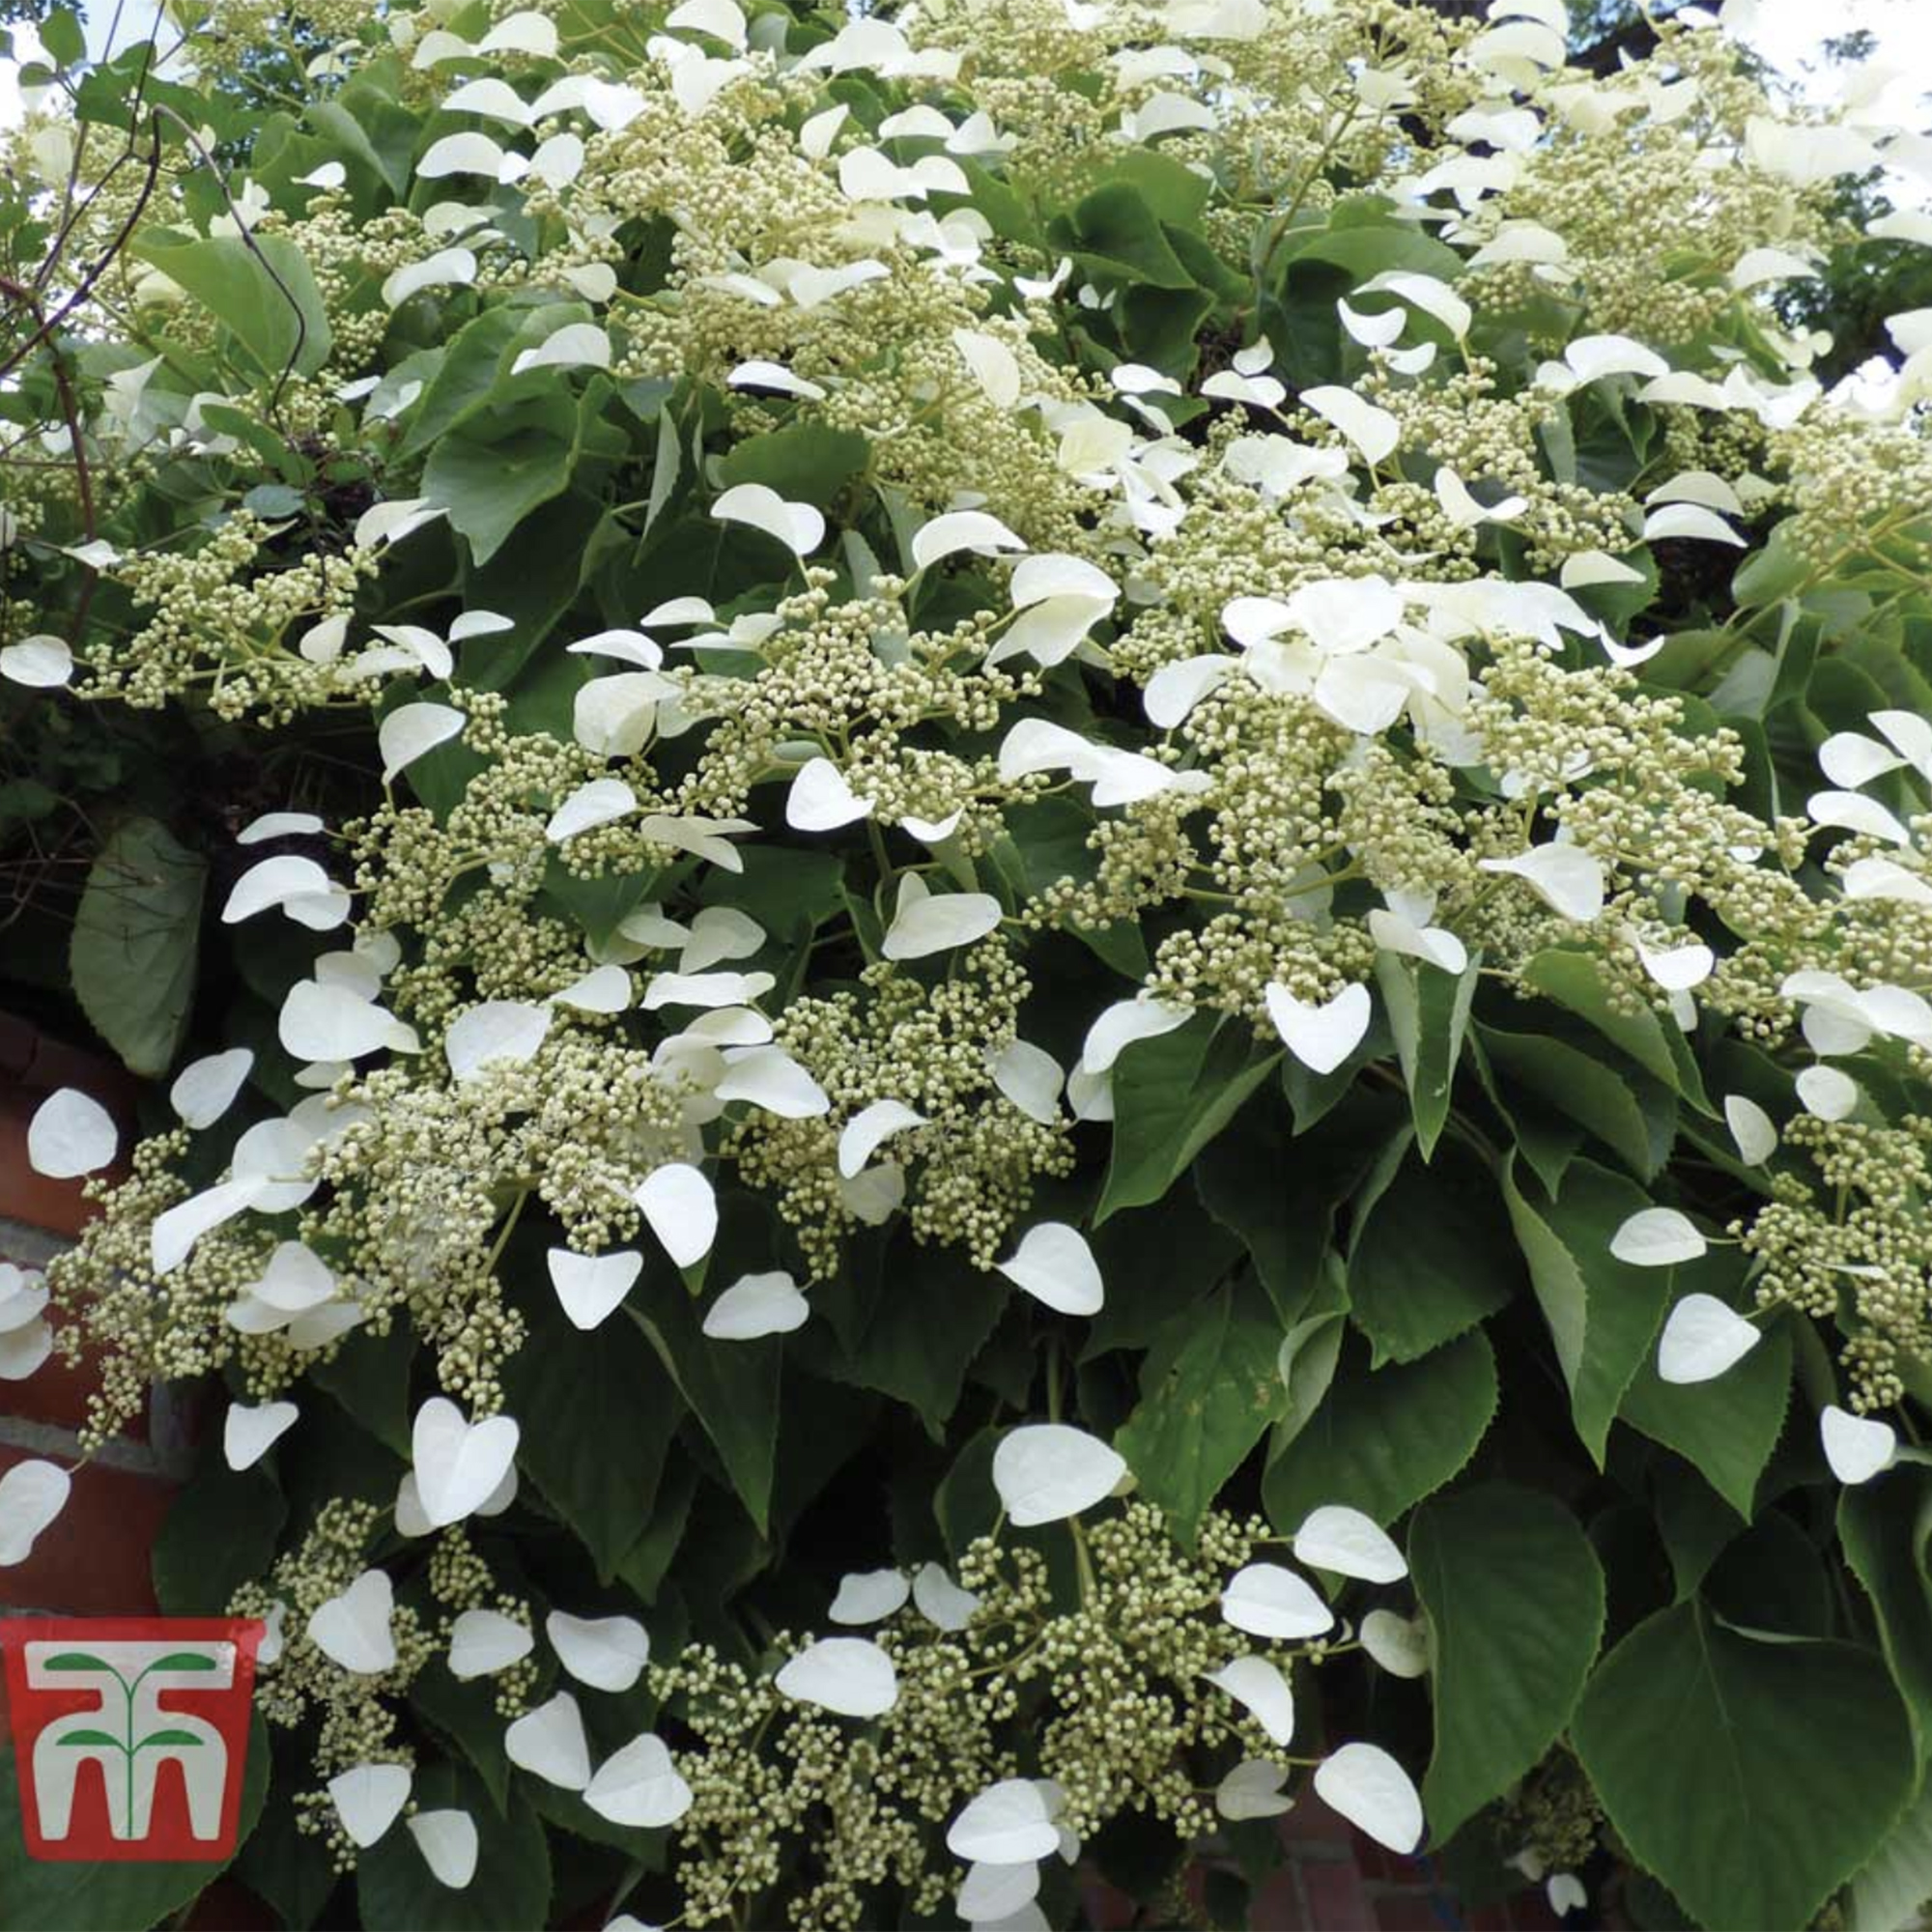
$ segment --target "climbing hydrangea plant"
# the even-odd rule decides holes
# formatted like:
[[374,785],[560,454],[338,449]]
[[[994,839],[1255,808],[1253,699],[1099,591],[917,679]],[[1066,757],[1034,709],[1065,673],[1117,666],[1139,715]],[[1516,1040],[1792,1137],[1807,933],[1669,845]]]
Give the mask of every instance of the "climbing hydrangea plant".
[[[1848,249],[1932,242],[1932,148],[1906,85],[1861,69],[1830,110],[1788,98],[1696,7],[1607,78],[1568,66],[1557,0],[1500,0],[1470,20],[1404,0],[922,0],[889,15],[716,0],[271,7],[235,0],[91,69],[57,14],[0,193],[8,325],[0,672],[22,732],[174,728],[231,778],[102,817],[71,940],[73,996],[157,1095],[136,1138],[77,1092],[44,1103],[30,1152],[101,1207],[73,1252],[0,1283],[0,1377],[98,1360],[97,1444],[163,1378],[219,1386],[204,1458],[156,1553],[164,1608],[258,1614],[271,1780],[238,1871],[292,1926],[1086,1924],[1110,1885],[1154,1916],[1241,1923],[1304,1789],[1476,1901],[1535,1882],[1561,1907],[1609,1884],[1635,1923],[1893,1926],[1932,1889],[1932,1621],[1919,1419],[1932,1389],[1932,633],[1929,312],[1892,318],[1896,353],[1828,387],[1785,301]],[[19,1562],[65,1502],[68,1472],[42,1460],[0,1477],[0,1561]],[[100,1921],[145,1925],[183,1901],[180,1874],[115,1868]],[[1880,170],[1899,208],[1854,235],[1836,193]],[[4,1886],[45,1924],[73,1908],[13,1861]]]

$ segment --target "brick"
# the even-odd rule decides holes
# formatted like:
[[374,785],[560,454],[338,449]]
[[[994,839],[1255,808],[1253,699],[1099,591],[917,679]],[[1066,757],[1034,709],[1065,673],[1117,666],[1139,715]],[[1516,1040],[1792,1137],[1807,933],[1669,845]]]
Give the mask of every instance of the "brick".
[[1250,1900],[1247,1922],[1252,1932],[1315,1932],[1303,1902],[1297,1872],[1292,1864],[1276,1871],[1256,1889]]
[[1376,1923],[1380,1932],[1444,1932],[1446,1920],[1428,1892],[1403,1889],[1390,1891],[1378,1897],[1375,1902]]
[[[155,1613],[149,1554],[176,1487],[160,1476],[94,1463],[73,1471],[71,1493],[60,1517],[42,1534],[26,1561],[0,1574],[0,1597],[14,1607],[105,1616]],[[29,1457],[26,1451],[0,1446],[0,1473]]]
[[1310,1789],[1299,1798],[1291,1811],[1283,1817],[1281,1829],[1284,1840],[1291,1846],[1322,1846],[1341,1856],[1351,1857],[1356,1834],[1348,1822],[1330,1808]]
[[1541,1887],[1534,1887],[1515,1895],[1508,1903],[1508,1922],[1515,1932],[1558,1932],[1562,1922],[1549,1909],[1547,1898]]
[[1323,1861],[1302,1864],[1299,1874],[1312,1932],[1377,1932],[1377,1921],[1368,1901],[1361,1878],[1350,1864]]

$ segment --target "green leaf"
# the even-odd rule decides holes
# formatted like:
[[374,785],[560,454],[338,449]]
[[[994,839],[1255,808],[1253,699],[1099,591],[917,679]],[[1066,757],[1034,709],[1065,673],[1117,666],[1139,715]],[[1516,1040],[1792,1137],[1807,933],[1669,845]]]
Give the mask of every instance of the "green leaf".
[[1899,1932],[1919,1922],[1923,1904],[1932,1896],[1932,1783],[1928,1783],[1894,1824],[1870,1860],[1852,1881],[1845,1921],[1851,1932]]
[[1632,1266],[1611,1257],[1608,1243],[1625,1219],[1652,1203],[1634,1183],[1588,1161],[1573,1162],[1553,1199],[1534,1201],[1517,1184],[1513,1157],[1502,1169],[1503,1197],[1570,1394],[1571,1413],[1579,1438],[1601,1467],[1610,1423],[1658,1333],[1671,1293],[1671,1270]]
[[[26,1856],[14,1750],[0,1750],[0,1932],[143,1932],[171,1918],[211,1885],[224,1867],[220,1861],[35,1861]],[[239,1839],[245,1841],[261,1817],[270,1778],[270,1749],[264,1721],[258,1713],[251,1721],[239,1815]]]
[[1434,1842],[1438,1844],[1537,1763],[1569,1722],[1603,1639],[1605,1601],[1604,1575],[1588,1539],[1567,1507],[1550,1495],[1513,1484],[1491,1483],[1432,1500],[1417,1510],[1406,1548],[1411,1574],[1432,1632],[1435,1745],[1422,1794]]
[[1613,1826],[1632,1851],[1711,1932],[1804,1926],[1833,1889],[1869,1858],[1913,1793],[1917,1765],[1906,1709],[1878,1655],[1841,1642],[1758,1641],[1720,1625],[1703,1606],[1685,1603],[1660,1612],[1626,1636],[1595,1671],[1573,1723],[1572,1740]]
[[525,517],[567,488],[577,454],[570,434],[572,415],[567,398],[557,395],[516,408],[505,425],[479,415],[471,428],[447,434],[435,443],[423,469],[422,491],[432,501],[447,506],[451,526],[469,540],[473,565],[486,566]]
[[1484,1163],[1460,1146],[1451,1146],[1433,1166],[1408,1159],[1368,1209],[1348,1261],[1348,1283],[1354,1322],[1374,1343],[1376,1362],[1416,1360],[1503,1307],[1517,1291],[1521,1279],[1493,1179]]
[[156,819],[132,816],[117,826],[90,868],[73,923],[69,958],[74,995],[91,1023],[135,1074],[156,1079],[168,1069],[186,1031],[194,987],[207,861],[185,847]]
[[202,1747],[206,1741],[197,1734],[179,1728],[170,1727],[151,1734],[138,1741],[136,1749],[161,1746],[174,1747]]
[[42,43],[49,55],[65,69],[78,65],[86,56],[85,39],[79,16],[65,6],[48,9],[38,24],[37,31]]
[[1668,1148],[1657,1149],[1631,1081],[1598,1060],[1560,1039],[1541,1036],[1508,1033],[1479,1022],[1475,1036],[1493,1076],[1498,1102],[1525,1135],[1532,1129],[1533,1118],[1523,1118],[1516,1090],[1525,1090],[1532,1106],[1569,1117],[1605,1144],[1633,1172],[1646,1179],[1656,1173]]
[[847,484],[868,467],[870,449],[866,437],[856,431],[811,422],[792,425],[741,440],[719,463],[721,488],[751,482],[768,486],[787,500],[809,502],[823,510],[829,508]]
[[137,238],[128,244],[131,251],[159,270],[221,321],[265,378],[277,383],[286,375],[311,376],[327,362],[333,342],[323,298],[305,257],[292,241],[280,235],[256,235],[245,241],[234,236],[185,240],[161,233]]
[[1190,1543],[1203,1514],[1270,1424],[1285,1412],[1287,1394],[1276,1368],[1281,1327],[1258,1286],[1221,1288],[1208,1302],[1182,1312],[1160,1332],[1142,1368],[1139,1405],[1116,1435],[1114,1446],[1138,1477],[1141,1492],[1174,1517],[1179,1533]]
[[1331,1502],[1350,1505],[1386,1525],[1457,1474],[1474,1454],[1496,1411],[1497,1386],[1494,1355],[1480,1328],[1413,1362],[1371,1368],[1356,1355],[1335,1378],[1308,1425],[1269,1465],[1262,1486],[1266,1514],[1278,1530],[1291,1535],[1316,1507]]
[[544,1827],[521,1792],[512,1793],[502,1819],[485,1814],[486,1795],[474,1775],[445,1762],[418,1770],[411,1795],[420,1809],[462,1808],[479,1824],[479,1857],[472,1882],[461,1889],[450,1889],[434,1877],[410,1833],[399,1825],[357,1859],[355,1885],[361,1921],[369,1932],[538,1932],[554,1921],[551,1915],[552,1868]]
[[412,1421],[409,1403],[409,1377],[416,1346],[415,1331],[409,1322],[398,1320],[383,1337],[362,1329],[352,1333],[332,1358],[308,1372],[310,1379],[332,1395],[362,1427],[407,1461],[412,1454]]
[[682,1406],[655,1352],[633,1325],[611,1320],[591,1333],[579,1330],[563,1317],[545,1283],[526,1305],[531,1336],[503,1369],[508,1406],[522,1425],[518,1461],[538,1490],[590,1553],[602,1580],[609,1581],[648,1524]]
[[[1789,1392],[1793,1350],[1788,1329],[1775,1323],[1744,1360],[1719,1378],[1692,1385],[1666,1384],[1658,1377],[1653,1353],[1647,1352],[1619,1408],[1620,1419],[1686,1458],[1747,1521],[1753,1515],[1756,1489],[1782,1429]],[[1724,1277],[1728,1252],[1715,1251],[1701,1262],[1672,1270],[1673,1299],[1695,1289],[1734,1301],[1735,1286]]]
[[1129,1044],[1119,1057],[1114,1071],[1115,1119],[1106,1186],[1094,1219],[1097,1227],[1117,1211],[1159,1200],[1209,1141],[1221,1131],[1283,1056],[1259,1049],[1251,1030],[1239,1023],[1199,1014],[1172,1033]]
[[1093,190],[1068,215],[1056,216],[1048,223],[1048,238],[1054,246],[1089,260],[1100,270],[1135,284],[1162,289],[1192,291],[1196,279],[1176,254],[1158,219],[1135,187],[1120,181]]
[[1480,973],[1481,952],[1472,955],[1462,975],[1453,975],[1432,965],[1380,952],[1376,958],[1377,981],[1382,993],[1411,1105],[1418,1147],[1425,1161],[1431,1157],[1449,1114],[1454,1078]]
[[1525,983],[1578,1016],[1666,1087],[1688,1097],[1706,1115],[1713,1111],[1703,1092],[1701,1078],[1681,1031],[1665,1023],[1648,1006],[1629,1009],[1612,1001],[1609,988],[1596,960],[1585,953],[1552,950],[1538,954],[1523,972]]
[[218,1667],[215,1660],[204,1653],[184,1651],[170,1654],[144,1668],[151,1670],[212,1672]]
[[175,1495],[150,1554],[156,1601],[168,1615],[209,1615],[224,1613],[235,1590],[266,1574],[277,1550],[277,1541],[288,1515],[285,1499],[273,1478],[260,1465],[240,1472],[229,1469],[215,1443],[205,1445],[196,1475]]
[[1932,1473],[1921,1463],[1901,1463],[1868,1483],[1842,1489],[1836,1520],[1845,1559],[1872,1605],[1881,1642],[1912,1712],[1922,1753],[1932,1748],[1932,1570],[1928,1570],[1928,1545],[1932,1545]]
[[58,1745],[74,1746],[104,1747],[126,1753],[128,1748],[123,1740],[106,1731],[96,1728],[82,1728],[61,1734],[55,1741]]
[[513,341],[521,334],[526,319],[521,311],[508,307],[493,307],[465,325],[448,342],[436,372],[410,412],[398,455],[409,457],[428,448],[481,409],[492,395]]
[[43,1662],[40,1667],[46,1670],[67,1671],[103,1671],[116,1674],[114,1666],[106,1661],[89,1653],[75,1651],[62,1653]]

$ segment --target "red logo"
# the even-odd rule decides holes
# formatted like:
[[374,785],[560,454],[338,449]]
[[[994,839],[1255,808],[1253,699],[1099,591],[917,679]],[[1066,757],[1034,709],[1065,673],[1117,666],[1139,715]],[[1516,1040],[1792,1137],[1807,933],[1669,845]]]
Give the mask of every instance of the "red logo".
[[36,1860],[224,1861],[236,1848],[257,1648],[265,1629],[258,1619],[122,1618],[116,1619],[29,1618],[0,1620],[0,1634],[27,1853]]

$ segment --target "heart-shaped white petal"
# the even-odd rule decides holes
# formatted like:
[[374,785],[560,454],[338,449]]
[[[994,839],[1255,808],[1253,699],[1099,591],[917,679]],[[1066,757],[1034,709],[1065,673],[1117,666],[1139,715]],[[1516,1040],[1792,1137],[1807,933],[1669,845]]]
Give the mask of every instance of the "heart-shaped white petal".
[[908,1602],[911,1585],[901,1571],[886,1569],[872,1572],[848,1574],[842,1579],[827,1614],[833,1622],[847,1626],[863,1626],[880,1622],[895,1614]]
[[299,1412],[295,1402],[274,1401],[255,1407],[232,1402],[225,1416],[223,1443],[225,1459],[230,1468],[237,1471],[251,1467],[295,1422]]
[[1288,1768],[1264,1759],[1247,1759],[1236,1765],[1223,1776],[1215,1792],[1215,1808],[1221,1816],[1232,1821],[1281,1815],[1291,1808],[1293,1801],[1284,1790]]
[[915,873],[904,873],[895,918],[881,944],[883,956],[894,961],[921,958],[975,943],[998,928],[1002,916],[999,901],[988,895],[973,893],[929,894]]
[[955,1894],[955,1906],[960,1918],[971,1927],[993,1926],[997,1932],[1037,1922],[1032,1918],[1020,1918],[1037,1894],[1040,1879],[1038,1863],[996,1864],[984,1861],[972,1862]]
[[632,985],[630,976],[622,966],[613,963],[598,966],[551,997],[554,1003],[579,1011],[609,1016],[625,1011],[632,1002]]
[[996,1448],[992,1468],[993,1483],[1008,1516],[1016,1526],[1025,1527],[1076,1516],[1111,1494],[1128,1470],[1124,1461],[1112,1448],[1089,1434],[1065,1424],[1024,1425],[1009,1432]]
[[1898,1440],[1892,1427],[1881,1419],[1856,1416],[1833,1405],[1828,1405],[1820,1414],[1820,1431],[1823,1449],[1832,1471],[1841,1483],[1854,1486],[1867,1482],[1892,1464]]
[[207,1127],[222,1117],[238,1095],[253,1065],[254,1054],[249,1048],[238,1048],[195,1060],[185,1068],[170,1088],[170,1103],[185,1125],[196,1130]]
[[1354,1508],[1328,1504],[1313,1511],[1296,1533],[1292,1547],[1296,1559],[1308,1568],[1325,1571],[1375,1583],[1392,1583],[1407,1574],[1406,1562],[1394,1543],[1369,1517]]
[[649,1638],[641,1623],[623,1615],[598,1619],[581,1619],[554,1609],[546,1619],[545,1634],[567,1672],[591,1688],[615,1692],[627,1690],[635,1684],[649,1661]]
[[1099,1312],[1104,1300],[1104,1287],[1099,1268],[1085,1238],[1070,1225],[1047,1221],[1032,1227],[1022,1238],[1014,1254],[996,1267],[998,1272],[1056,1312],[1076,1316],[1090,1316]]
[[947,1850],[958,1859],[996,1865],[1013,1865],[1037,1862],[1059,1850],[1059,1834],[1047,1798],[1037,1782],[1022,1778],[1004,1778],[971,1800],[946,1833]]
[[911,550],[915,566],[922,571],[950,555],[968,549],[985,553],[1026,550],[1025,541],[999,520],[983,511],[948,512],[928,521],[913,535]]
[[687,1163],[668,1163],[654,1170],[635,1191],[634,1199],[657,1237],[678,1267],[689,1267],[710,1251],[717,1231],[718,1213],[714,1189],[700,1170]]
[[452,1625],[447,1661],[451,1674],[463,1681],[497,1673],[527,1656],[535,1645],[531,1632],[524,1625],[498,1611],[477,1608],[462,1611]]
[[407,703],[386,715],[378,730],[378,748],[383,760],[383,778],[385,783],[412,763],[439,746],[460,735],[467,723],[467,714],[453,707],[434,701]]
[[1281,984],[1269,984],[1264,995],[1268,1013],[1286,1046],[1295,1059],[1320,1076],[1332,1072],[1346,1061],[1365,1036],[1372,1016],[1372,1000],[1366,986],[1350,984],[1320,1007],[1305,1005]]
[[1650,1208],[1631,1215],[1620,1226],[1609,1243],[1611,1256],[1629,1264],[1640,1266],[1668,1266],[1695,1260],[1708,1252],[1708,1242],[1691,1222],[1677,1209]]
[[745,482],[724,491],[712,505],[711,515],[716,520],[746,525],[762,531],[801,557],[810,553],[822,541],[826,526],[823,515],[810,504],[787,501],[766,485]]
[[1221,1612],[1229,1624],[1249,1634],[1273,1639],[1290,1640],[1320,1635],[1333,1626],[1334,1617],[1326,1603],[1303,1577],[1280,1565],[1255,1562],[1236,1573],[1221,1597]]
[[1383,1607],[1371,1610],[1363,1617],[1358,1634],[1363,1649],[1381,1669],[1396,1677],[1414,1678],[1426,1674],[1429,1660],[1427,1632],[1419,1617],[1411,1620]]
[[865,818],[871,812],[873,801],[853,792],[841,771],[827,758],[818,755],[800,768],[786,796],[785,822],[795,830],[807,832],[832,831]]
[[522,1065],[533,1058],[548,1035],[554,1015],[548,1007],[514,1001],[488,1001],[464,1012],[449,1028],[445,1039],[445,1051],[452,1075],[458,1084],[467,1084],[494,1065]]
[[28,688],[52,689],[66,685],[71,677],[73,663],[71,649],[64,639],[49,634],[40,634],[0,648],[0,677]]
[[368,1848],[378,1842],[390,1828],[408,1801],[412,1780],[411,1771],[404,1765],[362,1763],[328,1780],[327,1790],[346,1833],[358,1848]]
[[1394,1758],[1374,1745],[1357,1742],[1346,1744],[1317,1766],[1313,1779],[1316,1793],[1329,1807],[1385,1848],[1404,1856],[1414,1852],[1422,1840],[1424,1822],[1420,1800],[1410,1779]]
[[861,1172],[883,1142],[905,1129],[925,1123],[925,1118],[899,1100],[884,1099],[867,1105],[841,1129],[838,1149],[838,1173],[848,1179]]
[[118,1147],[118,1131],[110,1115],[99,1101],[75,1089],[63,1088],[50,1094],[36,1111],[28,1127],[27,1150],[29,1163],[37,1173],[53,1179],[75,1179],[96,1172],[112,1161]]
[[776,1687],[783,1696],[850,1717],[867,1719],[881,1716],[895,1706],[898,1690],[896,1672],[889,1654],[867,1638],[836,1637],[817,1640],[789,1660],[776,1676]]
[[412,1440],[413,1471],[424,1515],[434,1527],[448,1526],[477,1512],[502,1481],[513,1463],[521,1430],[512,1418],[499,1415],[475,1423],[468,1422],[454,1403],[440,1396],[427,1400],[415,1416]]
[[306,1633],[310,1640],[343,1669],[357,1675],[374,1675],[393,1667],[398,1658],[391,1626],[394,1588],[385,1571],[374,1569],[363,1572],[341,1593],[322,1603],[307,1620]]
[[1555,911],[1569,920],[1586,923],[1595,920],[1603,910],[1605,892],[1604,869],[1599,859],[1574,845],[1551,843],[1536,846],[1513,858],[1479,860],[1479,869],[1520,877]]
[[979,1597],[956,1583],[939,1564],[927,1561],[916,1572],[912,1583],[912,1599],[919,1612],[944,1632],[954,1633],[965,1630],[981,1605]]
[[745,1275],[720,1294],[707,1310],[702,1324],[702,1333],[713,1340],[744,1341],[796,1331],[810,1318],[810,1304],[789,1273],[781,1271]]
[[766,1045],[728,1054],[726,1071],[713,1086],[714,1096],[722,1102],[744,1101],[785,1119],[807,1119],[819,1117],[830,1110],[830,1098],[807,1069],[780,1047]]
[[[559,844],[584,832],[622,819],[639,809],[637,798],[629,784],[611,777],[587,781],[563,800],[547,823],[545,835],[548,841]],[[615,685],[615,679],[604,681]]]
[[694,1798],[690,1786],[676,1770],[669,1750],[659,1736],[646,1731],[634,1739],[600,1766],[582,1794],[585,1804],[611,1823],[646,1829],[659,1829],[674,1823],[689,1809]]
[[1065,1073],[1053,1056],[1030,1042],[1017,1039],[988,1058],[988,1066],[999,1093],[1030,1119],[1048,1125],[1059,1118],[1061,1093],[1065,1084]]
[[1742,1160],[1750,1165],[1759,1165],[1769,1160],[1776,1151],[1779,1139],[1776,1127],[1770,1115],[1755,1102],[1741,1094],[1731,1094],[1724,1099],[1724,1116]]
[[1366,401],[1350,389],[1335,385],[1321,385],[1301,391],[1299,403],[1330,422],[1372,467],[1395,451],[1401,438],[1400,422],[1393,413]]
[[566,1790],[581,1791],[588,1784],[591,1774],[588,1747],[580,1708],[573,1694],[560,1690],[546,1703],[509,1724],[504,1737],[505,1751],[511,1762],[553,1784]]
[[417,1812],[407,1821],[407,1827],[433,1876],[447,1889],[463,1889],[472,1882],[478,1861],[479,1834],[471,1814],[460,1809],[444,1808]]
[[1208,1674],[1207,1681],[1222,1690],[1255,1719],[1270,1741],[1283,1748],[1292,1743],[1296,1719],[1292,1687],[1280,1667],[1264,1655],[1251,1655],[1232,1661],[1217,1671]]
[[1846,1119],[1857,1109],[1861,1091],[1856,1081],[1835,1067],[1814,1065],[1799,1074],[1794,1083],[1798,1098],[1806,1111],[1817,1118],[1832,1122]]
[[635,1250],[616,1250],[594,1256],[583,1256],[562,1248],[549,1249],[547,1259],[551,1281],[566,1316],[579,1330],[594,1330],[620,1305],[642,1270],[642,1256]]
[[68,1471],[45,1460],[31,1460],[16,1463],[0,1475],[0,1568],[24,1562],[40,1534],[58,1517],[70,1494],[71,1484]]
[[1662,1331],[1658,1353],[1658,1373],[1663,1381],[1679,1385],[1700,1382],[1720,1376],[1749,1352],[1761,1341],[1761,1330],[1715,1296],[1694,1293],[1681,1299],[1673,1308]]
[[1137,1040],[1157,1037],[1185,1025],[1192,1015],[1190,1009],[1155,1000],[1131,1000],[1117,1003],[1102,1011],[1089,1029],[1083,1043],[1080,1069],[1093,1076],[1111,1070],[1121,1052]]

